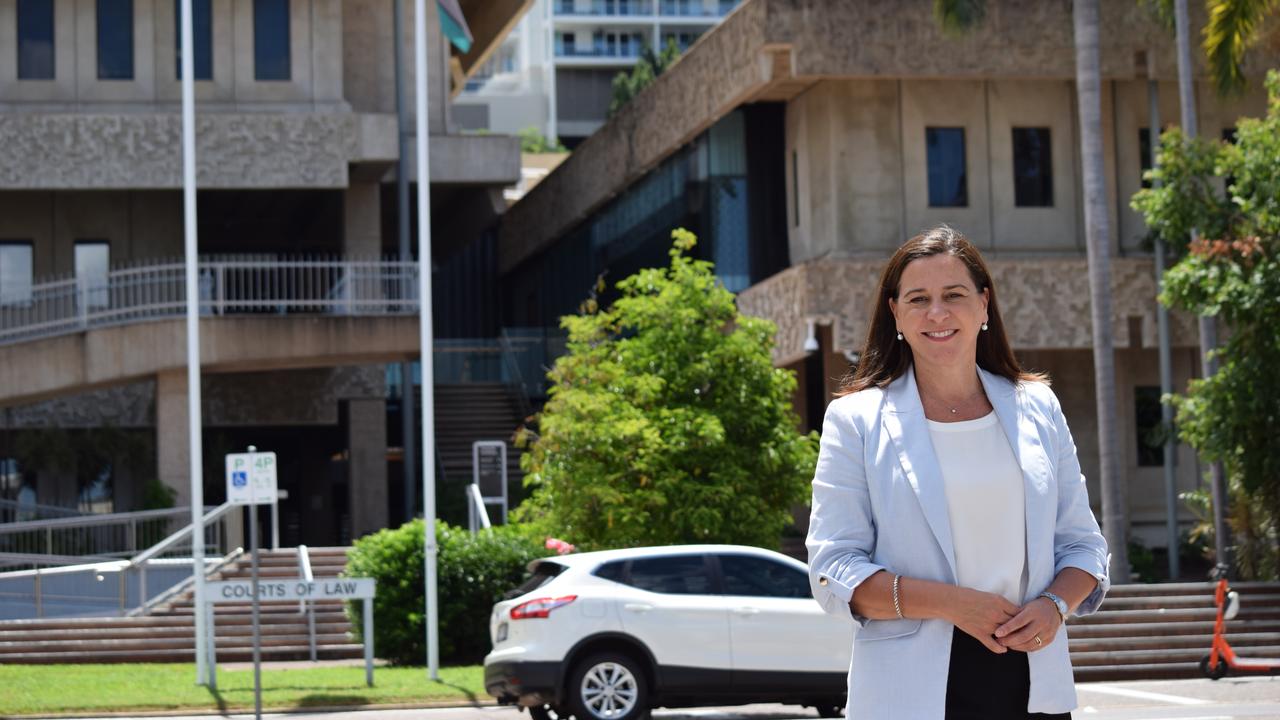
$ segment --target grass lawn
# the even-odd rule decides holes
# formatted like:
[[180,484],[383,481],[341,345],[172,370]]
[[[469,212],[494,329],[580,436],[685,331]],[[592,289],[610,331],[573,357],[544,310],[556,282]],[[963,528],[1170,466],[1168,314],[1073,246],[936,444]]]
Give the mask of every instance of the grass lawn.
[[[253,708],[253,670],[218,670],[216,691],[195,685],[195,664],[74,664],[70,665],[0,665],[0,716],[134,710],[232,710]],[[289,708],[335,706],[355,706],[378,703],[418,703],[484,701],[492,699],[484,692],[482,665],[440,668],[441,682],[428,681],[426,670],[420,667],[379,667],[374,670],[374,688],[366,687],[363,667],[306,667],[262,670],[262,702],[264,708]]]

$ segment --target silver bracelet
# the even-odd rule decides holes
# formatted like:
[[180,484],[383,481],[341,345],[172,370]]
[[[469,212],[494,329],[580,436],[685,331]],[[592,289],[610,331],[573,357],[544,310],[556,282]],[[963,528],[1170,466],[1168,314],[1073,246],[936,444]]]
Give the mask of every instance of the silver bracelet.
[[892,597],[895,611],[899,619],[906,619],[901,609],[899,589],[901,576],[897,574],[895,574],[892,585]]

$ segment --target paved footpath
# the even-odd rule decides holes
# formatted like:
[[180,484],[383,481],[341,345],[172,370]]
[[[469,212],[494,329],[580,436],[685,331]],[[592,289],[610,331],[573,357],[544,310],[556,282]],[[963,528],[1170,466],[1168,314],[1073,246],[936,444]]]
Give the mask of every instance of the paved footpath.
[[[1087,683],[1077,685],[1080,707],[1072,714],[1075,720],[1280,720],[1280,677],[1228,678],[1217,682],[1201,679],[1196,680]],[[329,720],[528,720],[528,715],[509,707],[483,706],[475,707],[341,711],[335,712],[264,713],[263,717],[275,720],[304,720],[310,718]],[[757,704],[746,706],[653,711],[653,720],[814,720],[818,717],[812,709],[776,704]],[[169,716],[170,720],[209,720],[218,715]],[[225,717],[243,720],[253,715],[238,714]],[[109,720],[121,720],[118,714]]]

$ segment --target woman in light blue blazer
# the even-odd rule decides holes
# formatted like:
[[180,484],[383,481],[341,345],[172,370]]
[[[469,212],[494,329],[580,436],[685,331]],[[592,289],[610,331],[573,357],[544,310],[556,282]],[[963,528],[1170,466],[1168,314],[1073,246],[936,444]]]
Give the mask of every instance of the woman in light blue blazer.
[[989,271],[976,248],[957,231],[942,226],[911,239],[893,255],[882,275],[868,335],[856,370],[826,413],[815,477],[808,547],[813,595],[826,611],[856,623],[847,703],[851,720],[950,720],[1067,717],[1077,704],[1064,624],[1067,615],[1094,613],[1109,586],[1107,546],[1089,506],[1075,446],[1058,401],[1044,377],[1022,370],[1009,347]]

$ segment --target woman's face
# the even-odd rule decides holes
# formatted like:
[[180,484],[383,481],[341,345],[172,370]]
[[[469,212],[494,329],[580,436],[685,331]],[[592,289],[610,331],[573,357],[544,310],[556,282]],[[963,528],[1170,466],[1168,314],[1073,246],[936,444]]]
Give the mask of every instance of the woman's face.
[[898,298],[888,300],[899,331],[917,359],[927,365],[946,365],[975,361],[977,340],[983,323],[987,322],[988,291],[979,292],[964,263],[953,255],[941,254],[913,260],[905,267],[900,278]]

